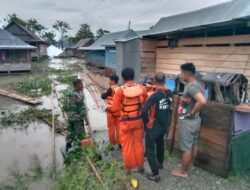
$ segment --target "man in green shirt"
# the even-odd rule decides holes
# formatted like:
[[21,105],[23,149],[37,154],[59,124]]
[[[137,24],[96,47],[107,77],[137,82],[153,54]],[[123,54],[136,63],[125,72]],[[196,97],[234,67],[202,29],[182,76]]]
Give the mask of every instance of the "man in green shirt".
[[66,141],[66,152],[71,148],[73,144],[80,142],[84,137],[85,135],[84,120],[86,120],[86,111],[84,103],[83,86],[82,82],[80,79],[76,79],[73,83],[74,90],[68,90],[64,103],[64,110],[67,114],[68,118],[67,132]]

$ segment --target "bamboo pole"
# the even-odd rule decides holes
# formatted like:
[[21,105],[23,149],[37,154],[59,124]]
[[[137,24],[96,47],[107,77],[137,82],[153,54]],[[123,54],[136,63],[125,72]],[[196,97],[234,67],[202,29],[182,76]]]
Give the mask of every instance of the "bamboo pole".
[[86,158],[88,162],[91,167],[91,168],[93,171],[96,177],[100,183],[103,183],[103,181],[98,171],[94,165],[91,161],[89,157],[87,155]]
[[51,97],[52,113],[52,142],[53,146],[52,151],[52,164],[53,170],[52,177],[53,183],[56,179],[56,152],[55,137],[55,122],[54,107],[54,100],[53,102],[54,94],[54,80],[53,76],[52,76]]

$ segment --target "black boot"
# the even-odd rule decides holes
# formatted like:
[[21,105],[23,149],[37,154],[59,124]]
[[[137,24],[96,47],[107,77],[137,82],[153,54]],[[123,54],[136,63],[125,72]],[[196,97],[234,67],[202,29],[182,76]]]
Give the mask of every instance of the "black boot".
[[159,182],[161,178],[160,178],[159,174],[157,174],[147,173],[146,175],[147,179],[152,181]]
[[68,152],[68,151],[72,146],[72,144],[68,142],[66,144],[66,152]]

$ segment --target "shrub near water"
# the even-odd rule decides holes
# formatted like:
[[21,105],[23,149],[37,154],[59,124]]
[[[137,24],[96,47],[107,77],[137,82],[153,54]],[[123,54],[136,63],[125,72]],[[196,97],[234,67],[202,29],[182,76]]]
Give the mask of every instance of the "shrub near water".
[[58,76],[56,80],[61,83],[65,84],[72,85],[72,84],[77,77],[75,74],[71,73],[65,72],[65,74],[62,74]]
[[2,117],[0,119],[0,123],[4,126],[9,126],[13,124],[18,124],[22,125],[30,122],[33,121],[37,120],[39,118],[49,118],[47,119],[51,120],[51,112],[48,110],[43,109],[41,110],[30,108],[18,113],[12,113],[10,112],[6,114]]
[[23,81],[16,83],[12,85],[12,89],[18,92],[19,93],[30,96],[34,97],[44,95],[49,95],[51,92],[51,85],[52,81],[46,76],[44,77],[38,77],[26,79]]
[[[95,190],[120,190],[124,189],[124,183],[128,181],[128,177],[124,172],[122,163],[111,159],[102,159],[104,153],[99,149],[97,145],[92,145],[92,146],[85,148],[80,147],[76,147],[73,151],[70,152],[65,162],[67,166],[58,177],[55,185],[54,190],[70,190],[81,189],[86,190],[84,189]],[[96,167],[103,181],[102,184],[98,181],[87,160],[87,156],[91,160]]]

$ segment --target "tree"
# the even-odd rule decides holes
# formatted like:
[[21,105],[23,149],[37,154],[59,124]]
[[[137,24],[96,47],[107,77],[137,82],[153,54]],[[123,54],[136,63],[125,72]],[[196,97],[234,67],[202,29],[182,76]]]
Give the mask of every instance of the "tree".
[[53,28],[59,32],[61,36],[59,41],[60,43],[61,48],[63,49],[64,47],[64,43],[65,37],[69,30],[71,30],[71,28],[69,24],[67,22],[63,21],[59,21],[57,20],[55,24],[54,23]]
[[54,32],[47,31],[42,34],[42,38],[49,44],[53,45],[57,45],[55,44],[57,43],[55,39],[56,36]]
[[3,19],[6,24],[5,26],[6,26],[12,22],[16,22],[16,23],[21,25],[26,26],[26,24],[27,24],[25,20],[21,19],[19,16],[14,13],[12,14],[7,14],[7,16]]
[[73,43],[77,43],[79,40],[87,38],[94,38],[94,33],[91,31],[90,26],[91,25],[85,24],[81,24],[79,29],[75,36],[73,41],[75,42]]
[[42,36],[42,32],[47,29],[46,27],[38,23],[39,22],[35,19],[28,19],[26,22],[26,27],[33,31],[34,33],[38,33],[41,37]]
[[109,33],[110,33],[110,31],[100,28],[96,31],[96,37],[97,39],[104,35],[104,34]]

